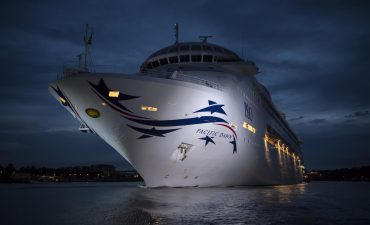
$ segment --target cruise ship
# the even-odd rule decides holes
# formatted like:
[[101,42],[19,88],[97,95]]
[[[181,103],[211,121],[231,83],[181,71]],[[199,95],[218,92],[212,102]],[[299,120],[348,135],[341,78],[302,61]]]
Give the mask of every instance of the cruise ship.
[[[147,187],[197,187],[294,184],[302,182],[304,166],[300,140],[288,124],[283,113],[275,106],[268,91],[255,77],[260,73],[254,62],[239,57],[234,51],[209,42],[209,36],[200,36],[200,42],[178,42],[178,25],[175,24],[175,40],[173,44],[156,51],[143,62],[138,73],[132,74],[101,72],[87,65],[88,51],[79,56],[81,62],[75,67],[65,67],[57,79],[49,85],[49,91],[81,124],[80,131],[96,134],[111,146],[138,171],[144,180]],[[92,36],[85,36],[85,49],[89,48]]]

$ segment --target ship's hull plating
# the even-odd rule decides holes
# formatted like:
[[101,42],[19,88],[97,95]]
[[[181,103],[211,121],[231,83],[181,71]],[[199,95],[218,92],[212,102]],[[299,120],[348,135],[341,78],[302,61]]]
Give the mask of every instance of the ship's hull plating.
[[[140,174],[148,187],[169,186],[223,186],[289,184],[302,182],[302,172],[299,166],[299,162],[282,151],[272,148],[264,140],[264,132],[269,119],[263,111],[234,91],[221,91],[211,88],[186,82],[165,79],[123,75],[119,77],[115,76],[93,75],[76,75],[76,76],[58,80],[50,84],[50,92],[58,99],[63,98],[67,102],[63,104],[93,131],[120,153]],[[244,102],[248,103],[254,109],[254,120],[249,122],[245,115]],[[242,127],[243,121],[247,121],[257,129],[255,134]],[[100,114],[98,118],[89,117],[86,112],[88,108],[96,109]],[[120,92],[120,98],[109,97],[108,90],[115,90]],[[142,110],[142,107],[156,107],[157,111]]]

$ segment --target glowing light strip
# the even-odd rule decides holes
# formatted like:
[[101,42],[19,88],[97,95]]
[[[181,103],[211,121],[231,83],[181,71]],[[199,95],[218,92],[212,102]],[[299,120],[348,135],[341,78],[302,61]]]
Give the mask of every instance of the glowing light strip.
[[256,129],[251,125],[246,122],[243,122],[243,128],[244,128],[255,134],[256,133]]

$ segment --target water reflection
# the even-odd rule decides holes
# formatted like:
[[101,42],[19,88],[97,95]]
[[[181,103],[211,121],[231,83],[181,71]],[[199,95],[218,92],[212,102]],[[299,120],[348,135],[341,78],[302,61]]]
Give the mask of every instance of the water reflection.
[[271,162],[270,150],[266,139],[264,139],[264,147],[265,161],[266,161],[269,168],[273,167],[272,166],[271,164],[272,160]]
[[245,187],[223,188],[172,188],[150,189],[144,189],[132,197],[132,202],[135,202],[134,206],[147,212],[152,215],[153,221],[159,224],[229,224],[238,224],[253,223],[257,220],[262,222],[266,211],[274,210],[274,206],[289,204],[295,201],[297,196],[304,195],[306,185],[292,185],[268,187]]
[[278,186],[248,187],[220,188],[170,188],[152,189],[138,188],[137,184],[116,183],[64,184],[37,184],[0,186],[0,212],[1,224],[50,224],[54,225],[75,224],[99,224],[118,225],[127,224],[131,225],[142,224],[232,224],[315,224],[323,225],[332,224],[370,224],[369,206],[370,198],[368,194],[370,183],[333,183],[318,183]]

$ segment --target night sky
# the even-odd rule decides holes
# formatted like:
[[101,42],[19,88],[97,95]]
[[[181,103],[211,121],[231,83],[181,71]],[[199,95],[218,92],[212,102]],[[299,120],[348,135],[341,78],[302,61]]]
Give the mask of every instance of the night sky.
[[79,133],[78,128],[79,124],[49,93],[47,88],[61,70],[63,63],[74,59],[77,54],[83,51],[84,26],[88,22],[94,29],[92,56],[94,64],[115,65],[121,72],[132,73],[138,71],[138,67],[151,53],[174,42],[173,23],[178,22],[180,26],[180,41],[197,41],[199,35],[215,35],[211,42],[230,49],[247,59],[253,60],[262,71],[257,77],[269,90],[276,105],[286,116],[291,125],[303,142],[303,148],[306,166],[310,169],[327,169],[343,167],[370,165],[370,1],[262,1],[183,1],[179,3],[172,1],[112,1],[108,4],[92,0],[83,2],[71,1],[26,1],[4,0],[0,4],[0,162],[3,166],[12,161],[17,167],[26,165],[49,166],[88,165],[98,163],[113,164],[122,169],[130,167],[112,148],[95,135]]

